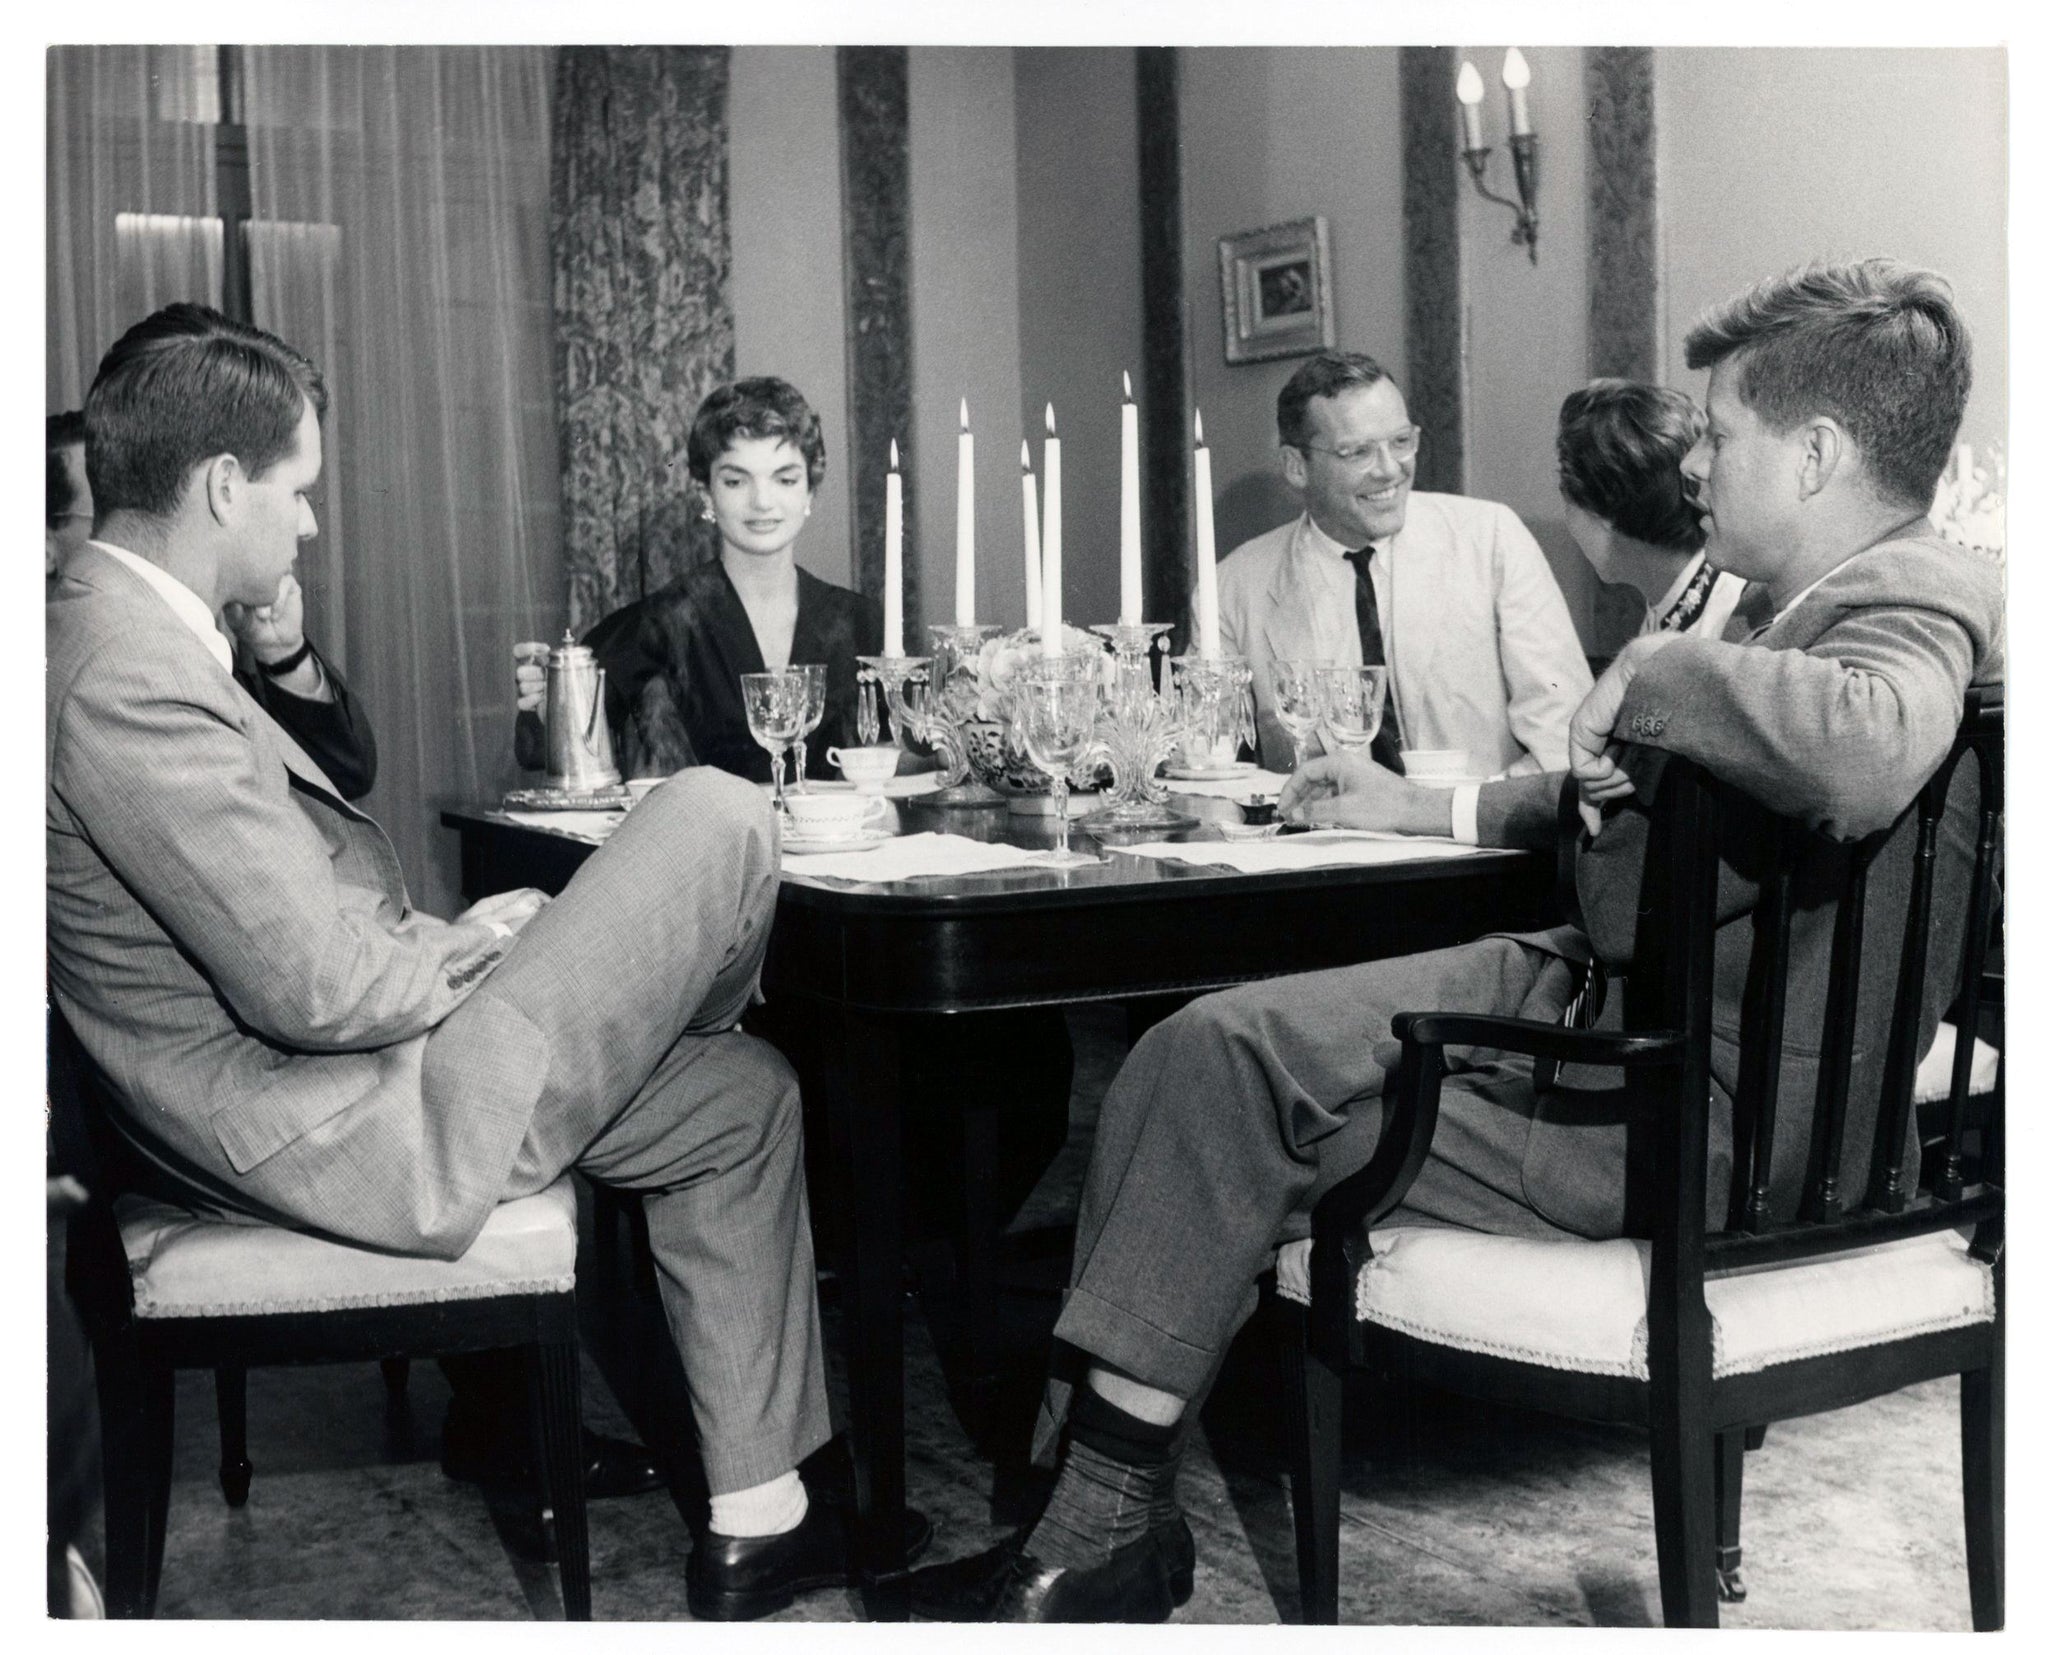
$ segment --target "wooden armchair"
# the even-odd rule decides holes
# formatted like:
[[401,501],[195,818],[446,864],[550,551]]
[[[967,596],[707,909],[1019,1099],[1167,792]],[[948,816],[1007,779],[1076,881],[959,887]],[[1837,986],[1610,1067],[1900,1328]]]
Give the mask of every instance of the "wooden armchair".
[[[2003,1625],[2004,1198],[2002,1064],[1991,1093],[1966,1110],[2002,818],[2002,690],[1975,692],[1950,756],[1886,833],[1857,842],[1836,908],[1807,1178],[1795,1214],[1772,1196],[1786,969],[1802,857],[1816,847],[1797,825],[1768,818],[1734,1092],[1729,1211],[1708,1211],[1717,838],[1731,791],[1683,761],[1664,770],[1650,834],[1623,1033],[1582,1032],[1507,1018],[1404,1012],[1395,1104],[1373,1160],[1325,1196],[1312,1217],[1305,1307],[1284,1302],[1302,1259],[1281,1258],[1297,1542],[1305,1619],[1335,1623],[1342,1369],[1367,1365],[1478,1398],[1649,1429],[1657,1553],[1665,1623],[1718,1624],[1717,1569],[1731,1597],[1740,1595],[1739,1510],[1745,1445],[1758,1446],[1767,1422],[1828,1410],[1959,1373],[1966,1558],[1975,1626]],[[1561,1063],[1621,1065],[1628,1108],[1651,1124],[1653,1219],[1648,1240],[1530,1241],[1433,1228],[1373,1227],[1396,1208],[1428,1155],[1444,1071],[1444,1047],[1476,1044],[1538,1060],[1539,1084]],[[1967,759],[1980,795],[1945,1122],[1916,1189],[1907,1171],[1934,896],[1934,856],[1952,778]],[[1883,1046],[1867,1200],[1851,1210],[1840,1189],[1869,867],[1892,834],[1914,835],[1906,940]]]
[[230,1505],[241,1505],[249,1487],[243,1381],[250,1365],[384,1360],[387,1382],[403,1382],[396,1359],[507,1347],[524,1348],[531,1382],[544,1514],[552,1517],[566,1618],[590,1619],[590,1586],[581,1447],[575,1300],[576,1204],[568,1178],[533,1196],[498,1207],[462,1258],[444,1261],[377,1253],[250,1219],[215,1219],[147,1198],[133,1189],[131,1153],[108,1123],[104,1082],[53,1006],[49,1082],[52,1132],[63,1167],[86,1184],[92,1199],[70,1218],[65,1282],[92,1344],[102,1446],[108,1611],[115,1618],[147,1617],[155,1612],[170,1494],[175,1369],[214,1369],[222,1437],[221,1484]]

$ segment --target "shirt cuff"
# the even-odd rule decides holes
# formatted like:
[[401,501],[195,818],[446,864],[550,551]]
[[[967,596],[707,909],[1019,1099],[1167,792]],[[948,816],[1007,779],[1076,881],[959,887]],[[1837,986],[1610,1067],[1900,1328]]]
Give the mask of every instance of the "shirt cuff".
[[1460,844],[1476,846],[1478,842],[1477,811],[1480,785],[1467,783],[1453,788],[1451,804],[1452,838]]

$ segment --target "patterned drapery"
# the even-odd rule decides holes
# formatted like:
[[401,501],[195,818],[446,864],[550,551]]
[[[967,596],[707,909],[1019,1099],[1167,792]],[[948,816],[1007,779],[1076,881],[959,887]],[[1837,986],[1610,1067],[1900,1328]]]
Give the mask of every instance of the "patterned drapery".
[[734,333],[729,293],[728,126],[729,49],[721,47],[564,47],[558,53],[555,90],[551,230],[554,261],[554,318],[561,436],[563,545],[570,622],[578,631],[715,554],[717,540],[689,483],[686,449],[690,421],[705,394],[734,375]]

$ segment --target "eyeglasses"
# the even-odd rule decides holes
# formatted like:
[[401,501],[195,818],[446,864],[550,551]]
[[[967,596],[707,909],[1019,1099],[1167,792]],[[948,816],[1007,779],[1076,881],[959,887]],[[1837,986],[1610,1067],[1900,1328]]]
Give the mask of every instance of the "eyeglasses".
[[1374,458],[1403,464],[1417,453],[1423,433],[1421,427],[1411,425],[1403,431],[1388,438],[1338,448],[1314,444],[1301,445],[1305,450],[1328,454],[1341,465],[1355,468]]

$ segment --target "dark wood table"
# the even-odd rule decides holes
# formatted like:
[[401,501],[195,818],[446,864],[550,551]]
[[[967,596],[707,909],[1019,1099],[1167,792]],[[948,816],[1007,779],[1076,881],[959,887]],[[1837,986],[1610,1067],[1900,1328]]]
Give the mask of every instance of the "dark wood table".
[[[834,1159],[848,1193],[846,1313],[852,1442],[863,1528],[868,1610],[880,1616],[896,1607],[886,1584],[901,1571],[903,1541],[902,1088],[905,1052],[933,1017],[1183,993],[1457,944],[1493,931],[1534,928],[1555,918],[1551,860],[1522,853],[1490,853],[1386,865],[1253,874],[1113,853],[1101,865],[1065,870],[1036,868],[892,885],[832,883],[802,877],[800,860],[785,866],[763,983],[770,1000],[796,1006],[818,1045]],[[442,823],[460,833],[462,882],[467,900],[526,884],[558,891],[593,848],[587,843],[477,809],[444,811]],[[945,830],[1036,847],[1050,840],[1044,821],[996,811],[936,811],[911,800],[896,804],[892,823],[905,831]],[[1182,800],[1204,817],[1236,821],[1237,808],[1219,799]],[[1207,821],[1189,837],[1219,838]]]

